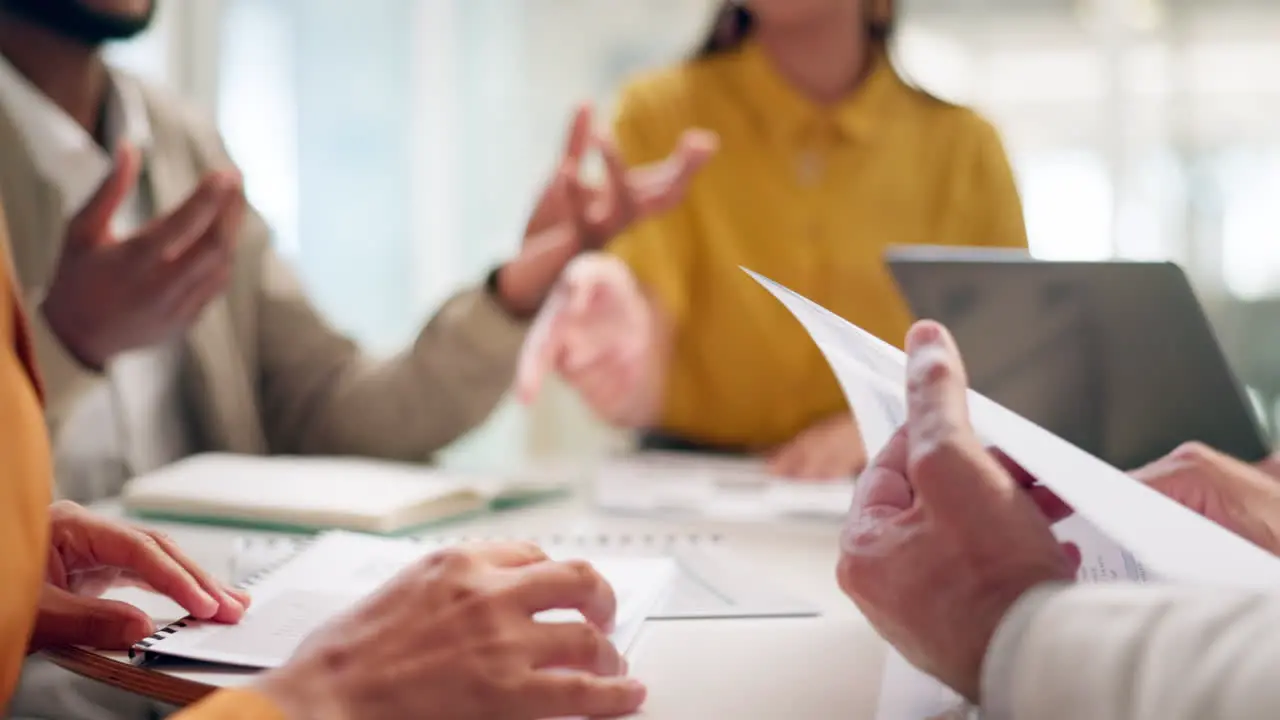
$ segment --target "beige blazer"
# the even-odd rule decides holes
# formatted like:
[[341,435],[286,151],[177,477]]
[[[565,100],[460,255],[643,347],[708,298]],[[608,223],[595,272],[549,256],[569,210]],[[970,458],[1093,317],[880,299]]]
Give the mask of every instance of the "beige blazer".
[[1280,592],[1205,588],[1153,583],[1146,585],[1098,583],[1046,588],[1027,594],[1001,624],[983,665],[983,720],[1260,720],[1280,717]]
[[[477,288],[456,294],[431,319],[411,347],[387,361],[373,361],[327,323],[307,299],[294,273],[273,251],[264,219],[250,210],[238,242],[232,280],[225,294],[210,304],[186,334],[182,379],[201,449],[253,454],[354,454],[413,461],[423,460],[484,420],[508,388],[526,325],[508,316],[486,292]],[[0,107],[0,197],[5,197],[14,264],[31,313],[36,357],[47,386],[47,420],[55,434],[78,397],[104,378],[82,366],[64,350],[37,310],[54,271],[65,229],[58,190],[40,177],[11,120]],[[180,205],[207,171],[231,166],[216,129],[177,100],[120,73],[115,81],[136,84],[145,101],[155,142],[144,159],[144,177],[158,213]]]

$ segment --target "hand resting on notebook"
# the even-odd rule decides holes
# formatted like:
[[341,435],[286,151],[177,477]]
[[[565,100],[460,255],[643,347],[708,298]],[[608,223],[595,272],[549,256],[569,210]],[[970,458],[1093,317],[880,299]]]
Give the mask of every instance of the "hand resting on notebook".
[[[616,609],[616,597],[606,581],[585,561],[553,562],[534,545],[516,543],[448,548],[423,558],[355,608],[312,635],[286,665],[264,676],[257,687],[290,717],[431,718],[518,720],[553,717],[614,716],[635,712],[645,697],[641,683],[624,677],[627,665],[607,637]],[[556,608],[578,610],[586,622],[538,622],[533,615]]]
[[238,622],[250,600],[246,593],[223,586],[184,555],[175,543],[160,533],[128,526],[93,514],[76,504],[63,501],[50,506],[51,544],[36,626],[30,642],[30,650],[67,645],[82,645],[105,649],[125,649],[155,631],[148,614],[125,603],[98,597],[113,586],[127,584],[149,588],[174,600],[195,617],[225,622]]

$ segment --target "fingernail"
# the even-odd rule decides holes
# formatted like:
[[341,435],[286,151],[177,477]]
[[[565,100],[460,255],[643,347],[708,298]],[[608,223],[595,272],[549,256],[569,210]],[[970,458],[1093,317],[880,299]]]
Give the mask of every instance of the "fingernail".
[[933,322],[927,321],[919,322],[912,326],[908,334],[906,343],[908,352],[911,352],[923,346],[935,344],[939,342],[941,338],[941,330],[940,326]]
[[198,594],[201,599],[203,606],[208,609],[202,612],[205,616],[213,616],[223,604],[217,600],[207,591],[201,589]]
[[642,700],[647,693],[647,688],[642,682],[634,678],[626,678],[624,681],[627,692],[634,694],[637,698]]

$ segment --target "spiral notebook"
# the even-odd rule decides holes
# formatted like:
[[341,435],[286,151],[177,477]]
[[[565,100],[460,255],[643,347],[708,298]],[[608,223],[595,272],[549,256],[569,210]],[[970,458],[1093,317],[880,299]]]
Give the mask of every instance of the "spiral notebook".
[[[650,619],[771,618],[816,616],[820,613],[815,606],[787,591],[783,583],[769,580],[767,572],[731,549],[716,535],[665,533],[616,534],[502,537],[486,536],[431,536],[423,539],[440,546],[478,540],[527,540],[539,544],[555,555],[572,555],[590,557],[663,557],[675,561],[677,572],[672,589],[650,614]],[[237,539],[230,575],[239,583],[290,558],[308,540],[288,537],[247,536]]]
[[[277,668],[290,658],[303,640],[335,616],[346,611],[424,555],[443,546],[439,542],[388,538],[337,531],[318,535],[276,566],[265,569],[241,584],[253,594],[254,602],[239,625],[227,625],[188,618],[169,625],[135,645],[130,654],[136,660],[148,661],[165,657],[258,669]],[[670,592],[676,572],[675,563],[667,557],[599,557],[589,558],[614,589],[619,604],[611,640],[623,653],[631,646],[654,607]],[[560,622],[582,619],[574,610],[553,610],[538,614],[539,621]]]

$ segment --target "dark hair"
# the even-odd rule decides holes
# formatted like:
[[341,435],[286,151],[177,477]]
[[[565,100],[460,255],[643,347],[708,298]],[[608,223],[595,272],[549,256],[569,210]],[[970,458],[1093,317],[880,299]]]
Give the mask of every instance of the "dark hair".
[[[709,32],[695,54],[694,58],[704,58],[737,49],[749,38],[755,29],[756,17],[743,3],[732,0],[724,0],[714,16]],[[866,28],[870,39],[881,46],[887,45],[893,35],[895,20],[895,4],[890,0],[888,16],[884,18],[868,18]]]

